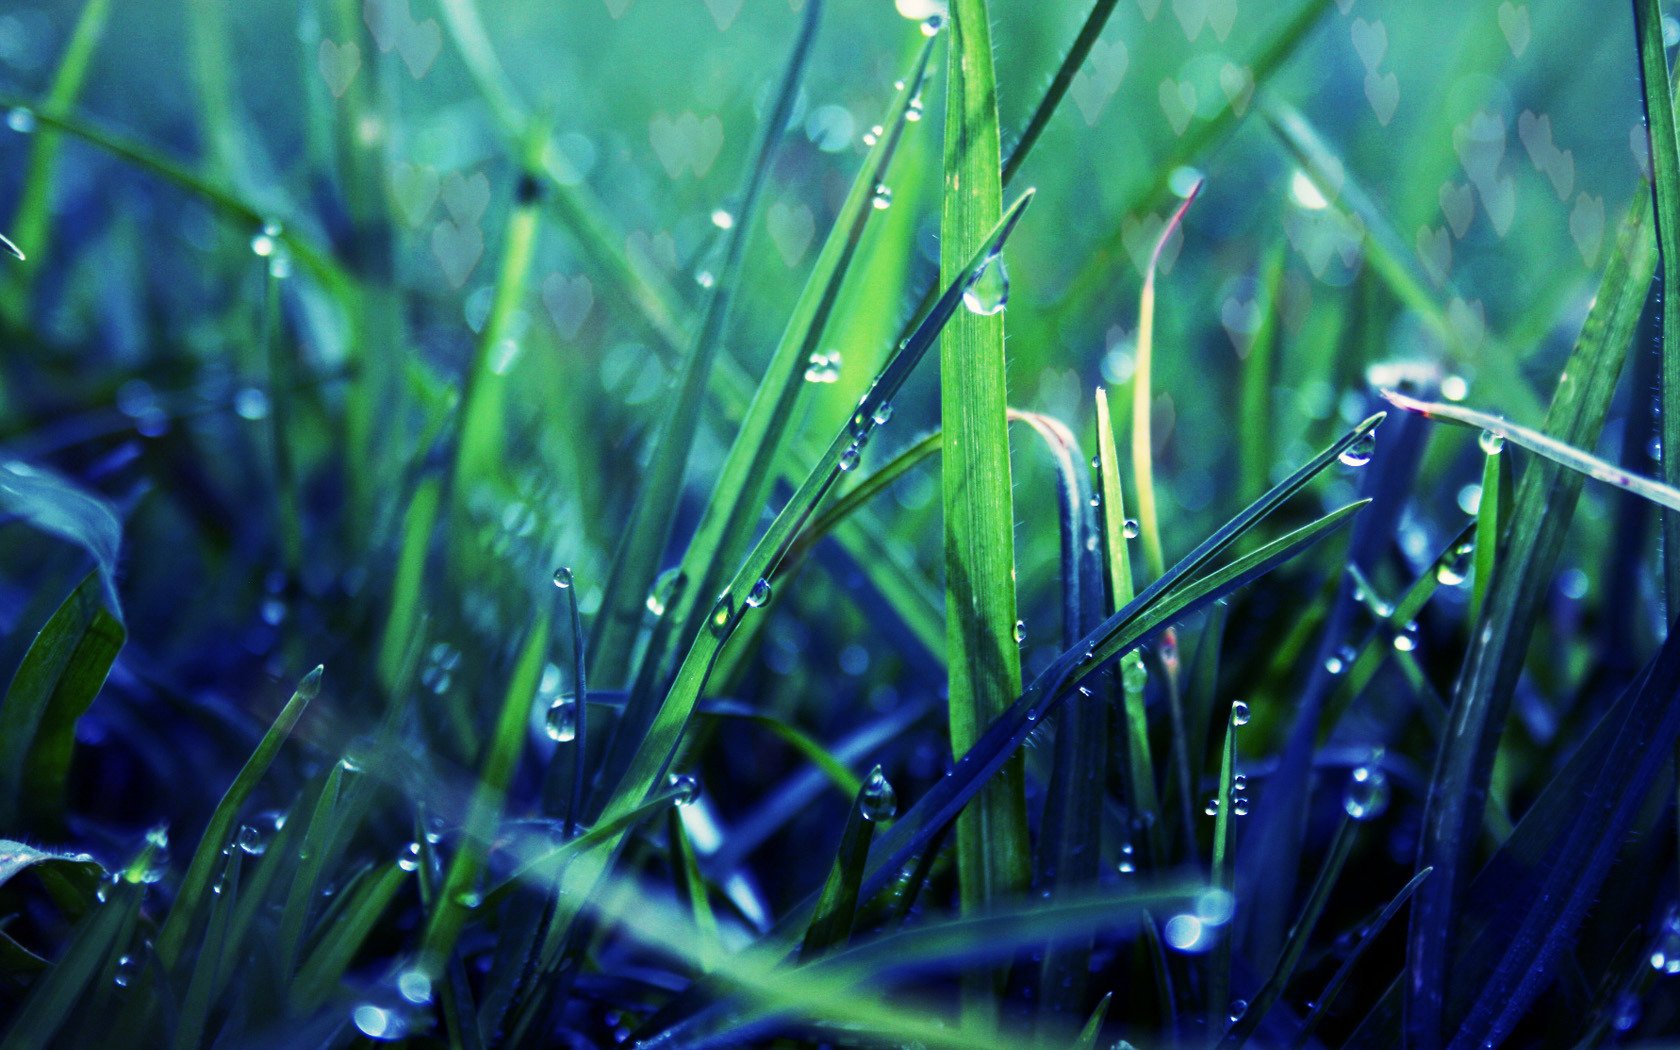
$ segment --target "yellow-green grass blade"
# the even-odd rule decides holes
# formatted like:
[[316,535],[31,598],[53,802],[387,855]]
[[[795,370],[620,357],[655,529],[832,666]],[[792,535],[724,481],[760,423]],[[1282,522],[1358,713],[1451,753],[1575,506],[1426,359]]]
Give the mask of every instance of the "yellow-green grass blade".
[[[50,125],[33,136],[25,164],[21,191],[10,224],[15,251],[21,260],[27,253],[35,264],[23,270],[0,291],[0,308],[9,324],[20,327],[27,319],[36,276],[47,247],[56,164],[61,137]],[[111,6],[110,0],[87,0],[76,22],[48,92],[43,101],[44,108],[54,112],[67,112],[75,106],[87,79],[93,56],[104,30]]]
[[1151,252],[1140,293],[1134,371],[1132,378],[1131,452],[1141,540],[1146,568],[1151,580],[1159,578],[1165,570],[1153,469],[1152,387],[1151,383],[1155,302],[1155,285],[1159,259],[1166,244],[1182,222],[1187,211],[1204,185],[1199,178],[1163,227]]
[[526,724],[533,699],[537,693],[549,642],[550,620],[545,613],[533,623],[516,659],[472,795],[459,845],[447,868],[441,891],[428,919],[422,942],[420,969],[435,983],[441,979],[462,929],[474,907],[477,882],[485,866],[490,846],[497,836],[506,793],[523,748]]
[[[961,756],[1019,692],[1021,677],[1015,594],[1014,520],[1008,434],[1003,304],[995,299],[955,317],[941,339],[942,495],[946,581],[948,701],[952,753]],[[942,282],[954,283],[1001,213],[1001,158],[989,17],[985,0],[957,0],[949,7],[944,194],[940,232]],[[964,911],[1026,887],[1030,862],[1022,766],[1016,759],[988,785],[978,803],[959,818],[956,831],[958,890]],[[1002,257],[988,261],[994,286],[1004,274]]]
[[318,666],[303,678],[214,810],[182,881],[174,902],[156,940],[157,954],[165,969],[173,969],[180,957],[210,884],[212,873],[224,847],[232,841],[232,834],[240,810],[264,775],[310,701],[318,695],[324,668]]

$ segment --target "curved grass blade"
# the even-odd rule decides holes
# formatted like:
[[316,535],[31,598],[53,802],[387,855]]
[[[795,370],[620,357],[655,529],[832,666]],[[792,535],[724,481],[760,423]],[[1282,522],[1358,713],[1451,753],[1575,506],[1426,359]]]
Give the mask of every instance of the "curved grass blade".
[[1094,0],[1090,11],[1081,25],[1080,30],[1059,64],[1031,117],[1004,158],[1001,168],[1002,183],[1007,186],[1031,152],[1102,32],[1118,0]]
[[1382,391],[1384,398],[1398,407],[1431,418],[1444,420],[1479,429],[1502,441],[1509,440],[1577,472],[1612,485],[1671,510],[1680,511],[1680,490],[1657,479],[1646,478],[1535,430],[1511,422],[1499,416],[1450,404],[1421,401],[1393,391]]
[[173,969],[183,950],[187,935],[202,904],[222,848],[232,841],[234,825],[240,810],[272,763],[282,745],[310,701],[318,695],[324,668],[319,665],[304,677],[216,807],[190,863],[168,915],[156,939],[157,956],[165,969]]
[[739,212],[725,239],[724,256],[715,280],[706,288],[699,325],[686,356],[666,418],[610,568],[589,651],[590,660],[609,683],[627,676],[635,634],[641,620],[645,596],[654,584],[660,560],[670,536],[684,476],[699,427],[708,385],[717,359],[758,202],[797,97],[823,7],[822,0],[808,2],[772,106],[762,122],[758,141],[750,156]]
[[[1670,303],[1680,302],[1680,141],[1677,137],[1674,99],[1662,26],[1663,16],[1658,0],[1633,0],[1633,16],[1651,168],[1650,185],[1659,258],[1660,292],[1656,308],[1661,326],[1660,409],[1658,413],[1661,469],[1671,491],[1680,487],[1680,406],[1680,325],[1669,316]],[[1661,518],[1664,580],[1672,621],[1674,608],[1680,604],[1680,514],[1664,513]]]
[[[1445,1036],[1443,1012],[1459,898],[1474,837],[1482,823],[1494,755],[1531,636],[1584,479],[1582,475],[1543,459],[1526,469],[1514,500],[1502,568],[1491,584],[1480,621],[1472,627],[1470,648],[1459,675],[1425,808],[1417,867],[1434,867],[1435,873],[1418,891],[1410,923],[1405,1015],[1408,1039],[1421,1050],[1437,1047]],[[1641,198],[1627,216],[1600,287],[1547,413],[1546,434],[1570,446],[1592,446],[1601,429],[1655,269],[1655,249],[1648,232],[1650,202]]]
[[671,653],[649,649],[624,714],[612,734],[599,783],[607,790],[618,782],[642,736],[656,717],[664,676],[652,674],[703,631],[701,620],[758,526],[774,479],[773,465],[788,436],[802,390],[805,365],[822,337],[871,215],[877,187],[882,186],[907,124],[912,100],[920,93],[934,42],[928,40],[890,107],[884,128],[849,191],[750,403],[678,570],[692,583],[675,603],[668,603],[665,615],[675,625],[668,640],[675,648]]
[[1151,579],[1159,578],[1165,569],[1153,473],[1153,451],[1151,367],[1152,363],[1156,273],[1161,253],[1204,185],[1198,178],[1162,229],[1152,250],[1140,293],[1134,372],[1132,379],[1131,455],[1138,500],[1138,518],[1146,568]]

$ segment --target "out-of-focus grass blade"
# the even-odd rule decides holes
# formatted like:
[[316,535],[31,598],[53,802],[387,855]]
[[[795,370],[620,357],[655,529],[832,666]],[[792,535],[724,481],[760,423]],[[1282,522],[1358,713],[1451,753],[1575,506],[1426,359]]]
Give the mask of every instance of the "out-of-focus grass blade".
[[500,460],[506,412],[504,406],[508,374],[515,365],[517,342],[507,335],[509,324],[521,305],[538,238],[541,196],[534,172],[549,141],[547,122],[539,119],[526,129],[518,189],[503,232],[503,246],[492,301],[468,369],[460,406],[460,422],[453,479],[455,501],[462,504],[480,479],[495,475]]
[[10,826],[23,813],[37,826],[54,827],[61,822],[76,724],[103,685],[127,635],[117,607],[109,603],[110,585],[102,569],[89,573],[57,609],[35,637],[0,702],[0,819]]
[[1295,970],[1332,891],[1338,882],[1354,843],[1355,821],[1349,816],[1344,816],[1332,841],[1313,887],[1286,938],[1283,951],[1267,980],[1240,1015],[1231,1024],[1219,1044],[1220,1050],[1232,1050],[1245,1044],[1252,1036],[1286,987]]
[[759,139],[749,159],[739,210],[725,239],[724,258],[712,283],[705,289],[701,320],[682,367],[671,405],[609,571],[589,653],[599,675],[614,683],[628,674],[636,631],[641,622],[645,599],[659,571],[659,561],[669,539],[684,476],[699,427],[714,363],[717,358],[760,194],[795,104],[823,6],[822,0],[806,4],[800,28],[771,107],[760,124]]
[[791,573],[794,567],[801,563],[817,543],[835,530],[839,524],[911,470],[941,450],[944,432],[936,430],[909,445],[837,499],[804,530],[790,547],[784,563],[784,574]]
[[306,707],[319,691],[324,668],[319,665],[304,677],[214,810],[176,895],[175,901],[156,939],[157,954],[165,969],[174,969],[210,883],[211,875],[224,847],[232,842],[233,828],[241,808],[265,773]]
[[1277,370],[1276,358],[1280,342],[1284,266],[1286,258],[1285,245],[1280,241],[1268,254],[1260,275],[1257,308],[1261,312],[1248,344],[1247,354],[1241,365],[1238,451],[1242,498],[1251,498],[1265,491],[1271,459],[1270,443],[1274,378]]
[[[1659,0],[1634,0],[1633,14],[1649,149],[1654,220],[1659,251],[1661,287],[1657,310],[1662,324],[1659,425],[1662,474],[1671,489],[1680,489],[1680,325],[1670,316],[1671,304],[1680,303],[1680,143],[1677,139],[1674,102],[1663,30],[1663,15]],[[1680,513],[1661,514],[1664,579],[1672,621],[1674,608],[1680,604]]]
[[[55,166],[60,144],[59,134],[44,129],[33,136],[24,170],[20,195],[10,223],[16,243],[13,249],[21,260],[26,252],[36,258],[36,266],[23,270],[15,281],[7,282],[2,295],[5,318],[14,325],[21,325],[27,316],[40,258],[46,249]],[[110,0],[86,0],[44,101],[44,107],[57,113],[73,109],[85,83],[93,55],[103,33],[111,5]]]
[[27,257],[23,251],[4,234],[0,234],[0,248],[11,255],[19,261],[27,261]]
[[1398,407],[1426,416],[1480,429],[1500,440],[1510,440],[1572,470],[1623,489],[1670,510],[1680,511],[1680,490],[1656,479],[1646,478],[1551,437],[1498,416],[1450,404],[1419,401],[1394,391],[1384,391],[1383,396]]
[[1073,1045],[1072,1050],[1096,1050],[1102,1026],[1112,1001],[1114,992],[1106,992],[1096,1007]]
[[[1140,653],[1133,652],[1121,658],[1118,683],[1125,746],[1127,803],[1135,825],[1145,828],[1145,855],[1152,865],[1160,865],[1165,857],[1153,764],[1149,745],[1145,695],[1147,672]],[[1106,389],[1099,387],[1096,393],[1096,419],[1100,496],[1109,582],[1111,613],[1128,604],[1134,596],[1124,499]]]
[[75,927],[65,952],[30,990],[0,1046],[0,1050],[32,1050],[53,1045],[53,1039],[119,946],[127,942],[137,920],[145,885],[125,878],[114,883],[106,901],[88,913]]
[[575,722],[573,732],[573,782],[565,817],[564,836],[571,838],[581,817],[587,768],[587,724],[588,684],[586,645],[577,598],[577,589],[570,568],[564,568],[556,571],[554,579],[564,593],[570,623],[572,627]]
[[550,620],[545,613],[534,622],[515,661],[473,793],[457,850],[450,863],[422,939],[421,970],[435,982],[441,979],[460,933],[473,907],[475,888],[500,823],[505,796],[523,748],[528,715],[539,685],[549,642]]
[[719,950],[719,928],[709,897],[708,885],[700,869],[696,854],[682,819],[682,807],[673,807],[668,811],[667,834],[672,855],[672,867],[678,894],[689,901],[696,932],[703,942],[700,951],[701,958],[709,958]]
[[402,676],[405,655],[412,646],[424,614],[424,596],[427,563],[442,499],[442,480],[434,477],[422,479],[417,485],[403,516],[402,538],[390,593],[389,608],[379,647],[378,666],[380,681],[392,706],[401,701],[397,689]]
[[[1443,1009],[1465,864],[1483,818],[1492,763],[1533,629],[1585,477],[1544,459],[1525,470],[1515,497],[1501,569],[1491,584],[1480,621],[1472,626],[1470,647],[1457,682],[1425,809],[1417,866],[1435,868],[1433,876],[1419,889],[1411,916],[1405,1013],[1408,1038],[1421,1050],[1437,1046],[1445,1035]],[[1649,233],[1650,201],[1641,198],[1625,220],[1600,287],[1547,413],[1546,434],[1570,446],[1591,447],[1601,429],[1655,269],[1655,248]]]
[[342,762],[334,764],[325,779],[305,829],[297,863],[282,910],[277,942],[279,973],[292,973],[317,896],[316,890],[328,861],[328,845],[333,842],[337,825],[336,816],[344,784],[345,770]]
[[1004,156],[1001,176],[1004,186],[1010,182],[1031,152],[1102,32],[1118,0],[1094,0],[1091,9],[1052,77],[1045,91],[1028,122]]
[[292,993],[293,1009],[302,1011],[310,1009],[327,999],[350,965],[359,949],[390,906],[409,874],[396,862],[391,862],[370,876],[359,880],[354,888],[347,887],[343,892],[347,898],[335,921],[325,925],[322,938],[297,970]]
[[848,798],[855,796],[864,781],[849,770],[844,763],[825,746],[785,720],[766,714],[756,708],[727,701],[703,701],[696,712],[702,717],[738,719],[751,722],[767,729],[797,751],[823,773]]
[[[775,460],[790,435],[809,357],[819,344],[874,207],[878,189],[884,186],[891,161],[907,126],[911,103],[921,92],[934,41],[925,43],[890,107],[882,132],[855,178],[776,347],[709,496],[707,504],[678,570],[691,583],[675,603],[668,602],[665,615],[676,625],[669,638],[678,653],[703,631],[702,620],[759,526],[774,477]],[[606,790],[616,784],[657,711],[663,681],[653,673],[639,675],[624,714],[613,731],[600,782]],[[642,659],[657,670],[671,654],[650,649]],[[874,424],[871,419],[862,429],[865,435]]]
[[[945,436],[941,469],[947,618],[946,640],[950,736],[953,755],[963,755],[1020,690],[1021,678],[1016,604],[1013,497],[1009,454],[1003,307],[1007,290],[1003,259],[987,258],[968,300],[979,305],[954,317],[940,341],[941,418]],[[956,0],[948,7],[943,207],[940,230],[941,281],[956,284],[1001,212],[1001,158],[990,28],[986,0]],[[1016,759],[985,788],[978,804],[959,817],[955,834],[959,899],[965,911],[1025,887],[1031,873],[1022,765]],[[973,1006],[990,995],[969,995]]]
[[859,888],[876,821],[869,792],[880,793],[886,783],[882,767],[877,764],[853,800],[829,874],[820,895],[816,909],[801,945],[799,955],[801,961],[808,962],[850,939],[858,904]]
[[1400,891],[1383,908],[1376,918],[1359,931],[1359,939],[1313,1004],[1303,1022],[1293,1045],[1297,1048],[1306,1046],[1311,1035],[1337,998],[1350,976],[1355,965],[1376,938],[1403,906],[1415,890],[1431,873],[1433,869],[1425,868],[1412,877]]
[[1155,285],[1158,263],[1164,246],[1182,222],[1187,211],[1204,184],[1199,178],[1163,227],[1152,250],[1140,293],[1134,370],[1132,381],[1131,451],[1142,547],[1150,580],[1160,577],[1165,568],[1153,474],[1152,386],[1151,381],[1155,300]]

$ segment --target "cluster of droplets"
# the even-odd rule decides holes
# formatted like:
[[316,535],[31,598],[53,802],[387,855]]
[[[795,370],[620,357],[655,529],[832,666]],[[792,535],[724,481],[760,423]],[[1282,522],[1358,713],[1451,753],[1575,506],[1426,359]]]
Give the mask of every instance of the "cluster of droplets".
[[137,881],[148,884],[158,883],[166,876],[169,867],[170,859],[168,824],[161,823],[151,827],[145,834],[145,851],[142,855],[143,859],[138,865],[135,874]]
[[[1231,815],[1236,816],[1248,815],[1250,802],[1246,793],[1247,779],[1245,774],[1237,773],[1233,775],[1231,801]],[[1232,703],[1229,715],[1229,721],[1232,728],[1245,726],[1251,718],[1249,706],[1246,701],[1238,700]],[[1204,813],[1211,817],[1217,817],[1220,810],[1220,798],[1216,795],[1209,799],[1204,808]]]
[[1134,874],[1137,870],[1135,860],[1135,849],[1134,844],[1128,841],[1120,845],[1120,859],[1117,866],[1118,873],[1122,875]]
[[399,851],[397,862],[399,868],[404,871],[409,872],[417,871],[421,862],[421,845],[416,841],[411,841]]
[[1357,767],[1351,774],[1343,795],[1343,807],[1348,816],[1357,821],[1371,820],[1381,816],[1388,806],[1390,790],[1386,776],[1378,765],[1372,763]]
[[266,811],[256,815],[251,822],[242,825],[233,842],[241,852],[251,856],[262,856],[267,850],[275,835],[284,827],[286,820],[285,814],[277,811]]
[[1652,968],[1667,975],[1680,974],[1680,902],[1670,906],[1664,918],[1650,958]]
[[897,813],[897,799],[895,790],[884,774],[882,767],[877,764],[865,780],[859,798],[859,813],[864,820],[873,823],[885,822],[894,818]]
[[839,381],[842,358],[840,351],[836,350],[830,352],[816,351],[809,356],[804,376],[806,382],[821,384],[831,384]]

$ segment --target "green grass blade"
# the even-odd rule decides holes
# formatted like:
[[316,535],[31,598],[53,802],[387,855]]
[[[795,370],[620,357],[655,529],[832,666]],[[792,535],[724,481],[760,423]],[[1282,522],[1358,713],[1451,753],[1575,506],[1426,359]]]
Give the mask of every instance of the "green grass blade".
[[419,481],[403,515],[400,546],[390,594],[389,609],[380,640],[378,658],[379,679],[392,706],[399,702],[398,686],[401,682],[406,655],[414,645],[423,619],[427,563],[442,501],[442,480],[434,477]]
[[240,810],[272,763],[282,745],[308,704],[318,694],[324,667],[318,666],[303,678],[214,810],[177,893],[174,904],[156,939],[157,954],[165,969],[173,969],[185,945],[185,940],[208,890],[212,872],[225,845],[231,843],[234,825]]
[[699,428],[707,394],[760,196],[796,101],[823,8],[822,0],[807,3],[798,36],[782,74],[773,105],[763,119],[757,144],[750,155],[739,211],[725,239],[724,257],[713,282],[706,288],[700,323],[684,361],[667,417],[609,570],[602,605],[590,643],[589,658],[605,681],[616,682],[628,676],[636,631],[641,623],[646,596],[655,581],[676,514],[682,483]]
[[[33,137],[25,164],[21,191],[11,222],[14,250],[21,260],[26,252],[36,264],[21,271],[15,282],[8,282],[4,292],[4,315],[14,325],[22,325],[28,313],[36,275],[46,249],[57,158],[61,143],[59,134],[51,130],[41,130]],[[75,106],[86,82],[95,49],[102,37],[111,6],[110,0],[86,0],[44,101],[44,107],[55,112],[66,112]]]
[[1111,1005],[1114,992],[1105,993],[1072,1046],[1072,1050],[1096,1050],[1102,1026]]
[[1503,444],[1490,451],[1485,450],[1479,503],[1476,512],[1474,547],[1474,573],[1471,599],[1467,619],[1469,623],[1478,623],[1498,564],[1498,549],[1508,511],[1508,493],[1512,486],[1511,457],[1503,455]]
[[228,855],[213,891],[208,921],[183,999],[173,1041],[176,1050],[190,1050],[201,1045],[210,1011],[219,988],[219,980],[227,953],[236,947],[229,944],[229,928],[239,888],[239,875],[243,851],[235,847]]
[[1118,0],[1094,0],[1090,11],[1082,23],[1079,31],[1062,60],[1028,122],[1003,160],[1001,177],[1004,186],[1010,182],[1031,152],[1102,32]]
[[1306,1046],[1312,1033],[1336,1000],[1349,978],[1355,965],[1374,941],[1377,934],[1383,930],[1422,882],[1431,875],[1432,869],[1425,868],[1412,877],[1400,891],[1385,905],[1375,919],[1360,929],[1358,941],[1338,968],[1305,1017],[1293,1045],[1297,1048]]
[[523,748],[527,718],[538,689],[549,641],[550,619],[544,614],[531,626],[511,672],[493,731],[487,743],[481,769],[476,781],[458,848],[448,867],[440,893],[429,916],[422,940],[420,968],[435,983],[443,977],[448,961],[474,904],[472,899],[492,842],[496,839],[506,793]]
[[[1008,434],[1002,302],[982,305],[988,315],[967,311],[954,318],[940,343],[941,416],[945,438],[942,469],[946,574],[948,702],[952,751],[961,756],[1019,691],[1021,671],[1016,627],[1014,524]],[[985,0],[957,0],[949,8],[944,199],[940,231],[942,281],[954,283],[1001,213],[1000,149],[990,29]],[[1009,764],[958,822],[956,833],[958,887],[965,911],[1027,886],[1030,860],[1022,767],[1018,761]],[[993,283],[1002,276],[1002,258],[991,262]]]
[[[1220,770],[1214,810],[1215,824],[1213,833],[1210,868],[1212,886],[1229,893],[1235,884],[1232,872],[1233,797],[1236,770],[1239,711],[1247,711],[1234,703],[1230,708],[1221,754]],[[1207,1020],[1210,1031],[1217,1031],[1228,1016],[1231,961],[1231,936],[1220,937],[1210,964],[1208,1000],[1206,1004]]]
[[299,851],[298,862],[282,908],[277,947],[280,973],[293,973],[303,942],[303,937],[317,899],[317,888],[327,867],[329,846],[337,836],[337,813],[344,788],[345,769],[340,761],[334,764],[325,779],[310,814]]
[[575,721],[573,742],[573,782],[565,817],[564,834],[568,839],[574,834],[582,812],[587,765],[584,759],[587,754],[588,736],[587,706],[589,701],[586,644],[577,599],[577,589],[570,568],[556,570],[554,580],[563,592],[572,630]]
[[667,834],[672,854],[672,867],[678,896],[689,902],[696,932],[701,939],[700,953],[702,958],[709,958],[720,950],[719,927],[709,896],[708,885],[701,871],[694,848],[682,819],[682,807],[671,807],[667,817]]
[[1250,339],[1241,370],[1239,420],[1239,473],[1242,498],[1253,498],[1266,489],[1271,452],[1268,439],[1272,433],[1272,399],[1279,365],[1276,360],[1281,342],[1282,302],[1286,255],[1285,245],[1279,242],[1268,254],[1260,275],[1256,307],[1261,313]]
[[[1657,309],[1661,324],[1660,408],[1658,418],[1662,474],[1671,489],[1680,489],[1680,426],[1680,325],[1669,316],[1670,304],[1680,302],[1680,144],[1677,140],[1674,101],[1662,26],[1664,17],[1658,0],[1634,0],[1633,14],[1651,165],[1651,186],[1656,234],[1659,249],[1660,297]],[[1672,621],[1675,607],[1680,605],[1680,513],[1661,514],[1664,582]]]
[[1159,258],[1166,243],[1182,222],[1204,183],[1198,179],[1164,226],[1153,248],[1140,292],[1134,371],[1132,379],[1131,455],[1136,489],[1141,542],[1150,579],[1160,578],[1165,568],[1153,471],[1152,387],[1151,382],[1156,275]]
[[859,891],[869,848],[879,814],[872,808],[875,804],[871,796],[892,796],[881,767],[877,765],[853,799],[829,875],[821,892],[815,912],[801,944],[799,956],[802,962],[808,962],[838,946],[842,946],[850,939],[859,901]]
[[89,573],[39,630],[0,702],[0,820],[9,825],[22,814],[35,826],[56,827],[61,823],[76,724],[102,687],[126,638],[126,629],[114,605],[108,605],[109,584],[102,570]]
[[357,884],[342,891],[346,898],[337,920],[325,926],[325,934],[298,969],[293,983],[292,1002],[294,1010],[302,1011],[314,1008],[328,998],[349,967],[356,954],[389,908],[410,874],[392,861],[372,875],[358,880]]
[[[1411,918],[1405,1016],[1408,1035],[1419,1048],[1435,1047],[1443,1037],[1443,1006],[1458,904],[1476,833],[1483,821],[1492,762],[1530,639],[1585,477],[1544,459],[1531,464],[1521,479],[1512,509],[1502,567],[1490,587],[1480,621],[1472,627],[1470,648],[1458,679],[1426,805],[1417,866],[1436,869],[1418,892]],[[1625,221],[1596,298],[1555,393],[1544,430],[1551,437],[1577,447],[1592,445],[1601,429],[1655,269],[1655,247],[1649,233],[1650,201],[1640,200]]]

